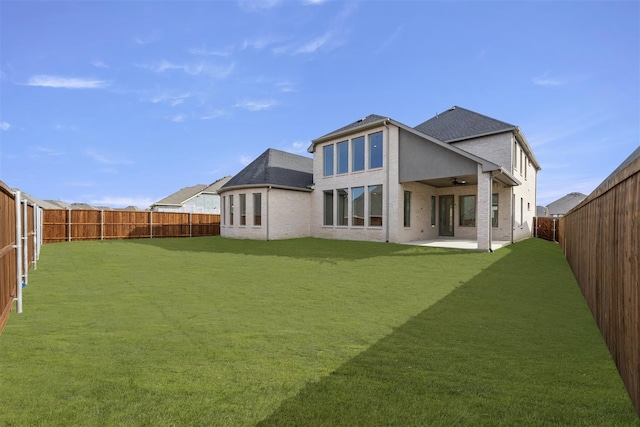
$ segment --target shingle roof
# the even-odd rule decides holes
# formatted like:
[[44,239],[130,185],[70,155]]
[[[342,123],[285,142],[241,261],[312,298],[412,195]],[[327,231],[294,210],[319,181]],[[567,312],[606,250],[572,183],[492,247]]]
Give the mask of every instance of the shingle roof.
[[547,211],[548,215],[563,215],[576,206],[581,202],[587,197],[586,195],[578,192],[572,192],[557,200],[551,203],[547,207]]
[[217,194],[217,191],[229,181],[232,177],[233,176],[226,176],[220,179],[219,179],[207,187],[203,190],[202,189],[202,193],[213,194]]
[[199,184],[192,186],[183,188],[180,190],[164,198],[159,201],[154,203],[152,206],[159,205],[180,205],[187,200],[195,196],[203,191],[208,186],[203,184]]
[[233,187],[256,186],[263,186],[270,185],[291,188],[309,189],[313,181],[313,160],[310,158],[274,149],[268,149],[262,154],[227,182],[222,188],[227,189]]
[[511,124],[497,120],[469,110],[456,106],[418,125],[414,129],[425,134],[433,137],[445,142],[450,142],[489,134],[500,133],[518,128]]
[[348,130],[357,129],[355,128],[361,127],[387,119],[387,117],[382,116],[374,114],[371,114],[361,119],[342,127],[316,139],[315,141],[324,139],[332,135],[337,135]]

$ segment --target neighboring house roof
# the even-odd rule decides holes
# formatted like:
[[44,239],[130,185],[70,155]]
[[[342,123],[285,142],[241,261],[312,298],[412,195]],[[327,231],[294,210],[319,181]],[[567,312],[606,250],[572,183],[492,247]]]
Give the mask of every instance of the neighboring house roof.
[[44,201],[48,203],[53,207],[48,207],[45,209],[72,209],[72,205],[62,201],[46,200]]
[[232,178],[222,187],[222,191],[240,187],[246,187],[271,186],[302,190],[311,190],[310,186],[313,184],[313,161],[311,158],[290,153],[270,148]]
[[183,188],[176,192],[152,204],[151,207],[158,206],[182,206],[184,203],[202,193],[211,194],[217,194],[218,190],[232,178],[231,176],[226,176],[209,185],[201,184]]
[[199,194],[208,186],[204,184],[198,184],[193,186],[183,188],[176,192],[152,204],[151,206],[155,206],[159,205],[166,206],[180,206],[186,201]]
[[547,212],[549,216],[564,215],[570,210],[584,200],[587,196],[584,194],[577,192],[572,192],[561,198],[551,203],[547,207]]
[[450,143],[507,132],[514,132],[521,145],[527,153],[529,158],[537,170],[541,168],[519,127],[472,111],[458,106],[455,106],[416,126],[414,129],[420,132],[442,141]]
[[456,106],[430,119],[415,127],[414,129],[445,142],[450,142],[516,130],[517,126],[491,118],[487,116]]
[[536,217],[547,217],[548,215],[547,208],[544,206],[536,206]]
[[224,186],[230,179],[231,181],[232,176],[226,176],[224,177],[219,179],[207,187],[203,190],[202,189],[202,193],[211,194],[217,194],[218,190]]

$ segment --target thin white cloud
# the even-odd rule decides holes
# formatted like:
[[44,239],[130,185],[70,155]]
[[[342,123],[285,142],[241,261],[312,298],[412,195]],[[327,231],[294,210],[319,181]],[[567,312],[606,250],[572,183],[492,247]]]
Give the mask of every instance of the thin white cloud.
[[75,126],[65,125],[61,124],[57,124],[54,126],[54,130],[61,131],[76,131],[79,129]]
[[11,124],[3,121],[3,122],[0,123],[0,130],[5,131],[9,130],[11,128]]
[[156,73],[163,73],[167,71],[176,70],[182,71],[193,76],[204,75],[220,79],[228,77],[233,71],[235,67],[235,63],[231,63],[225,66],[218,66],[204,62],[190,63],[179,64],[181,63],[173,63],[166,60],[162,60],[158,62],[150,64],[138,65],[141,67],[152,71]]
[[100,60],[95,60],[91,62],[92,65],[97,68],[109,68],[109,66],[104,62]]
[[325,0],[306,0],[302,3],[305,5],[311,5],[311,6],[324,4],[327,1]]
[[53,157],[61,156],[65,153],[64,152],[50,148],[45,147],[41,146],[37,146],[32,149],[36,152],[37,155],[43,155]]
[[106,87],[110,85],[109,81],[86,78],[72,78],[59,76],[43,75],[37,75],[30,78],[26,85],[30,86],[72,89],[97,89]]
[[134,37],[134,43],[138,44],[139,45],[145,45],[153,43],[159,40],[162,34],[158,31],[152,31],[150,34],[139,36]]
[[190,48],[189,51],[192,54],[202,56],[214,56],[227,57],[232,54],[234,50],[234,46],[232,45],[220,50],[211,50],[204,47],[194,48]]
[[234,107],[241,108],[245,109],[249,111],[261,111],[269,109],[277,105],[278,103],[274,101],[270,100],[245,100],[234,105]]
[[181,123],[185,121],[187,117],[185,114],[179,113],[181,114],[177,114],[167,117],[168,120],[175,123]]
[[292,143],[291,148],[285,151],[288,151],[297,154],[307,154],[307,149],[311,143],[307,142],[305,142],[297,141]]
[[191,93],[187,93],[179,95],[173,95],[165,93],[154,96],[150,101],[153,103],[158,103],[167,104],[171,106],[177,106],[183,104],[187,99],[191,97]]
[[566,84],[567,82],[563,80],[549,77],[547,73],[544,74],[544,75],[532,78],[532,82],[536,85],[543,86],[560,86]]
[[321,49],[328,51],[328,50],[332,50],[344,44],[344,41],[340,39],[337,32],[330,30],[323,34],[309,39],[302,43],[295,42],[284,45],[278,46],[272,49],[272,52],[276,54],[288,54],[292,55],[305,54],[311,54]]
[[212,120],[221,117],[225,116],[227,114],[225,110],[221,109],[217,109],[209,112],[201,116],[200,117],[201,120]]
[[238,0],[238,5],[240,9],[246,12],[258,12],[272,9],[278,6],[283,3],[283,0]]
[[105,155],[94,150],[85,150],[85,155],[86,155],[96,162],[101,164],[110,165],[124,165],[133,164],[130,160],[119,156],[113,155]]
[[246,155],[242,155],[239,160],[240,163],[244,166],[246,166],[250,164],[254,159],[253,157]]
[[375,52],[377,54],[381,53],[383,51],[396,42],[396,41],[400,36],[401,32],[403,31],[404,25],[400,25],[391,35],[386,38],[380,46]]
[[293,83],[286,81],[282,82],[276,83],[276,87],[282,92],[295,92],[295,88]]
[[244,40],[242,47],[242,50],[249,48],[258,49],[263,49],[286,41],[286,38],[281,36],[271,35],[267,35]]

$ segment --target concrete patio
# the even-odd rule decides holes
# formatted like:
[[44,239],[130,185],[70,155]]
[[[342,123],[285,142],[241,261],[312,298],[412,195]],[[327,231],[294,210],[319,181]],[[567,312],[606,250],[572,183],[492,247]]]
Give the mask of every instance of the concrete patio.
[[[457,249],[473,250],[477,250],[477,241],[468,239],[453,239],[439,238],[441,239],[424,240],[408,242],[407,244],[411,245],[433,247]],[[490,246],[494,251],[510,244],[512,242],[506,241],[493,241]]]

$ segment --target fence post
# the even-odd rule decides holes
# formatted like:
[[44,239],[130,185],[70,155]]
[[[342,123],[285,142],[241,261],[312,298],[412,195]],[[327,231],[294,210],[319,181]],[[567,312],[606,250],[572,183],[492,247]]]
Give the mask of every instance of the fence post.
[[150,229],[149,238],[153,238],[153,216],[152,218],[153,211],[149,211],[149,225]]
[[72,233],[71,229],[72,225],[71,218],[71,210],[70,207],[67,211],[68,219],[68,241],[71,241],[72,239]]
[[28,284],[29,259],[28,244],[29,227],[28,220],[28,203],[26,199],[22,200],[23,206],[23,236],[22,234],[23,242],[23,268],[22,283]]
[[15,297],[16,305],[16,309],[17,313],[22,313],[22,238],[21,233],[22,229],[21,220],[21,192],[16,189],[14,203],[15,201],[16,229],[15,231],[16,235],[15,243],[16,255],[16,299]]
[[192,214],[190,211],[189,216],[189,236],[191,239],[192,235]]
[[101,217],[100,222],[101,220],[100,236],[100,240],[104,240],[104,210],[101,210]]

